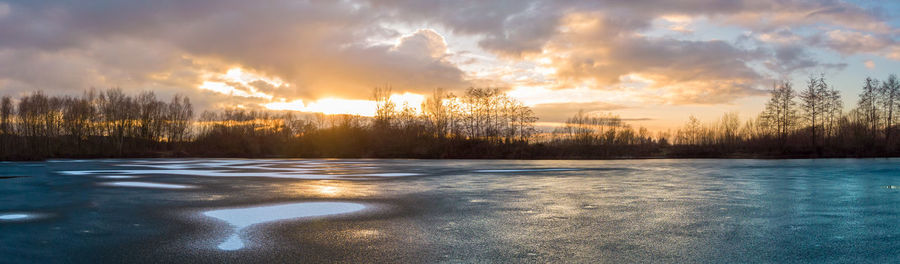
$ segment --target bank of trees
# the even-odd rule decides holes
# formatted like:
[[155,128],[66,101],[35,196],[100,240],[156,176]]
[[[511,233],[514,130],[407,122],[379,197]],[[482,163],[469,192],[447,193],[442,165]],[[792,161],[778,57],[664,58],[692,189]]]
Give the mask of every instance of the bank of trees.
[[690,116],[687,123],[673,130],[652,132],[644,128],[633,126],[617,115],[579,112],[552,130],[535,129],[537,119],[531,109],[495,88],[470,88],[458,95],[437,88],[421,106],[404,105],[392,100],[390,87],[374,89],[375,117],[313,114],[236,108],[205,112],[196,117],[189,98],[178,95],[163,101],[152,92],[129,95],[118,89],[85,92],[82,96],[49,96],[38,91],[15,99],[8,96],[0,98],[0,159],[31,159],[61,157],[149,157],[172,156],[245,157],[373,157],[396,158],[615,158],[638,157],[821,157],[898,156],[898,118],[900,107],[900,81],[894,74],[883,80],[868,78],[861,82],[859,95],[853,108],[845,110],[841,94],[822,75],[810,77],[799,90],[789,81],[775,82],[763,112],[742,122],[737,112],[726,113],[716,120],[706,121]]
[[328,115],[316,114],[300,116],[288,112],[276,113],[236,109],[203,113],[198,123],[198,131],[194,149],[202,151],[207,155],[243,156],[340,157],[364,157],[465,158],[495,157],[500,158],[527,157],[528,142],[537,131],[533,125],[537,119],[530,109],[496,89],[488,88],[469,88],[460,96],[437,89],[418,109],[409,105],[402,105],[391,99],[391,88],[375,88],[373,97],[376,107],[375,116],[370,118],[351,115]]
[[68,96],[49,96],[39,91],[22,97],[15,102],[8,95],[0,100],[0,159],[25,159],[51,157],[110,157],[147,155],[159,151],[176,151],[188,138],[193,109],[189,99],[181,96],[174,96],[170,102],[164,102],[156,98],[153,92],[142,93],[135,97],[126,95],[119,89],[111,89],[100,92],[89,91],[78,97]]
[[675,132],[675,145],[669,152],[686,155],[733,155],[779,157],[784,156],[797,157],[898,156],[897,123],[897,111],[900,106],[900,83],[895,74],[882,81],[867,77],[862,83],[856,106],[848,111],[844,110],[841,94],[821,76],[811,76],[803,89],[795,90],[791,82],[783,81],[775,84],[764,110],[756,117],[746,121],[739,129],[737,134],[733,134],[736,116],[732,113],[724,115],[721,121],[705,124],[693,118],[682,128]]

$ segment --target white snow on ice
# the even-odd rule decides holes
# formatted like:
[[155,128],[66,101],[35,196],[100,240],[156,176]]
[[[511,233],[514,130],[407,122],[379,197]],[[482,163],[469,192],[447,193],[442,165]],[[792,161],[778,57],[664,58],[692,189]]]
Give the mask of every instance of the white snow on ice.
[[102,176],[97,176],[97,178],[114,179],[123,179],[138,178],[138,176],[122,175],[100,175]]
[[418,176],[422,174],[416,173],[374,173],[372,174],[361,174],[361,176],[366,176],[385,177],[401,177]]
[[239,234],[242,229],[254,225],[269,222],[292,219],[317,217],[350,213],[359,211],[367,208],[363,204],[344,202],[302,202],[300,203],[295,203],[228,209],[222,209],[207,211],[203,213],[203,215],[219,219],[224,221],[231,225],[233,229],[232,233],[225,241],[218,245],[218,248],[222,250],[236,250],[244,247],[244,242],[240,239]]
[[401,177],[422,175],[417,173],[378,173],[356,174],[315,174],[301,173],[290,171],[234,172],[211,170],[168,169],[161,170],[125,170],[103,171],[61,171],[60,173],[71,175],[115,174],[138,175],[158,174],[167,175],[201,176],[208,177],[257,177],[278,178],[301,179],[314,179],[312,180],[325,179],[329,180],[357,177]]
[[32,216],[28,214],[16,213],[12,213],[14,214],[0,214],[0,220],[21,220],[29,218],[33,217]]
[[475,170],[475,172],[484,173],[489,173],[510,172],[531,172],[552,171],[574,171],[579,169],[557,168],[548,168],[546,169],[491,169],[479,170]]
[[150,188],[173,189],[184,189],[195,188],[196,186],[189,185],[173,184],[160,183],[142,182],[137,182],[122,181],[118,182],[105,182],[100,184],[102,185],[118,187],[129,187]]
[[188,161],[147,160],[117,165],[130,168],[118,170],[80,170],[60,171],[61,174],[78,176],[89,175],[104,175],[97,177],[106,178],[124,178],[131,175],[174,175],[216,177],[253,177],[319,180],[335,180],[344,179],[351,180],[369,177],[397,177],[418,176],[423,174],[408,172],[372,172],[367,170],[378,167],[358,165],[371,162],[339,161],[276,160],[194,160]]

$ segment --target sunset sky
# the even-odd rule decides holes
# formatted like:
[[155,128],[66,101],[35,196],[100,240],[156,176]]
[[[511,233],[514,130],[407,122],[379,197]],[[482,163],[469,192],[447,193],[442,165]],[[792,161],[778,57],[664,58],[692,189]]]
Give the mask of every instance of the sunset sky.
[[0,94],[18,95],[41,89],[48,93],[77,95],[89,88],[119,87],[131,93],[150,89],[165,98],[178,92],[190,96],[199,110],[236,106],[313,112],[370,114],[375,109],[370,101],[373,86],[392,86],[395,99],[417,107],[432,90],[439,87],[458,93],[467,87],[499,87],[534,109],[543,122],[558,122],[582,108],[587,111],[614,112],[640,126],[659,129],[680,125],[692,114],[707,122],[727,111],[739,111],[744,119],[760,111],[773,80],[787,78],[800,88],[809,74],[822,73],[843,93],[846,108],[854,104],[865,76],[883,78],[900,70],[900,1],[688,0],[684,1],[642,0],[500,1],[382,0],[315,1],[177,0],[137,1],[113,0],[79,1],[0,1]]

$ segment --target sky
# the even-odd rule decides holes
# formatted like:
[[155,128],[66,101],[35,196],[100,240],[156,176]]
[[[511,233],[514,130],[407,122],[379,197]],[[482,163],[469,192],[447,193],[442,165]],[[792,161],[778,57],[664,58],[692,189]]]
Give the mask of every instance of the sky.
[[469,87],[496,87],[533,108],[543,125],[561,122],[579,110],[616,113],[633,124],[659,130],[680,126],[691,114],[709,123],[725,112],[738,112],[746,119],[760,112],[774,81],[785,79],[802,88],[810,74],[825,74],[827,80],[843,93],[846,108],[853,106],[865,76],[882,79],[897,71],[900,61],[900,3],[889,1],[713,0],[556,0],[348,0],[320,1],[272,0],[180,0],[0,1],[0,94],[18,96],[41,90],[49,94],[78,95],[88,89],[118,87],[130,93],[151,90],[163,98],[179,93],[189,96],[200,111],[230,107],[371,115],[375,108],[371,100],[373,87],[391,86],[394,100],[416,107],[438,87],[459,94]]

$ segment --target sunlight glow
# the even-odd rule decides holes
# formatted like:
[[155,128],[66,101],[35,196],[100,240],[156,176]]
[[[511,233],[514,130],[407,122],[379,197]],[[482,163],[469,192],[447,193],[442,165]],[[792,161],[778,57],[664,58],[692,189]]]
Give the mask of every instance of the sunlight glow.
[[584,103],[597,101],[597,98],[603,98],[603,102],[614,103],[619,103],[630,102],[636,99],[635,95],[632,91],[614,90],[598,90],[583,86],[566,89],[553,89],[541,86],[523,86],[515,87],[506,93],[511,97],[521,101],[524,105],[533,106],[541,104],[558,103]]
[[240,83],[246,85],[256,81],[261,81],[269,84],[276,87],[281,86],[286,84],[280,79],[276,78],[270,78],[256,74],[249,73],[240,68],[233,68],[228,70],[224,76],[225,79],[231,81]]
[[204,81],[199,87],[200,89],[207,90],[227,95],[245,97],[254,97],[259,98],[272,99],[273,96],[254,90],[249,91],[238,89],[232,86],[222,82],[208,81]]
[[302,100],[286,101],[263,104],[264,107],[273,110],[287,110],[305,112],[311,112],[327,114],[348,114],[366,116],[374,116],[375,110],[375,102],[366,100],[352,100],[333,98],[325,98],[305,104]]
[[[327,114],[347,114],[365,116],[375,116],[376,102],[369,100],[358,100],[334,98],[323,98],[318,100],[305,103],[303,100],[299,100],[275,102],[263,104],[264,107],[273,110],[286,110],[306,112],[311,112]],[[425,101],[425,97],[422,95],[410,93],[396,94],[391,95],[391,99],[397,106],[396,110],[400,111],[405,106],[411,108],[417,112],[421,110],[421,104]]]
[[247,72],[240,68],[231,68],[224,74],[209,74],[204,78],[208,79],[202,83],[198,88],[215,92],[227,95],[252,98],[262,98],[272,100],[274,96],[259,90],[256,86],[263,85],[278,88],[283,87],[288,85],[278,78],[271,78],[260,75]]

